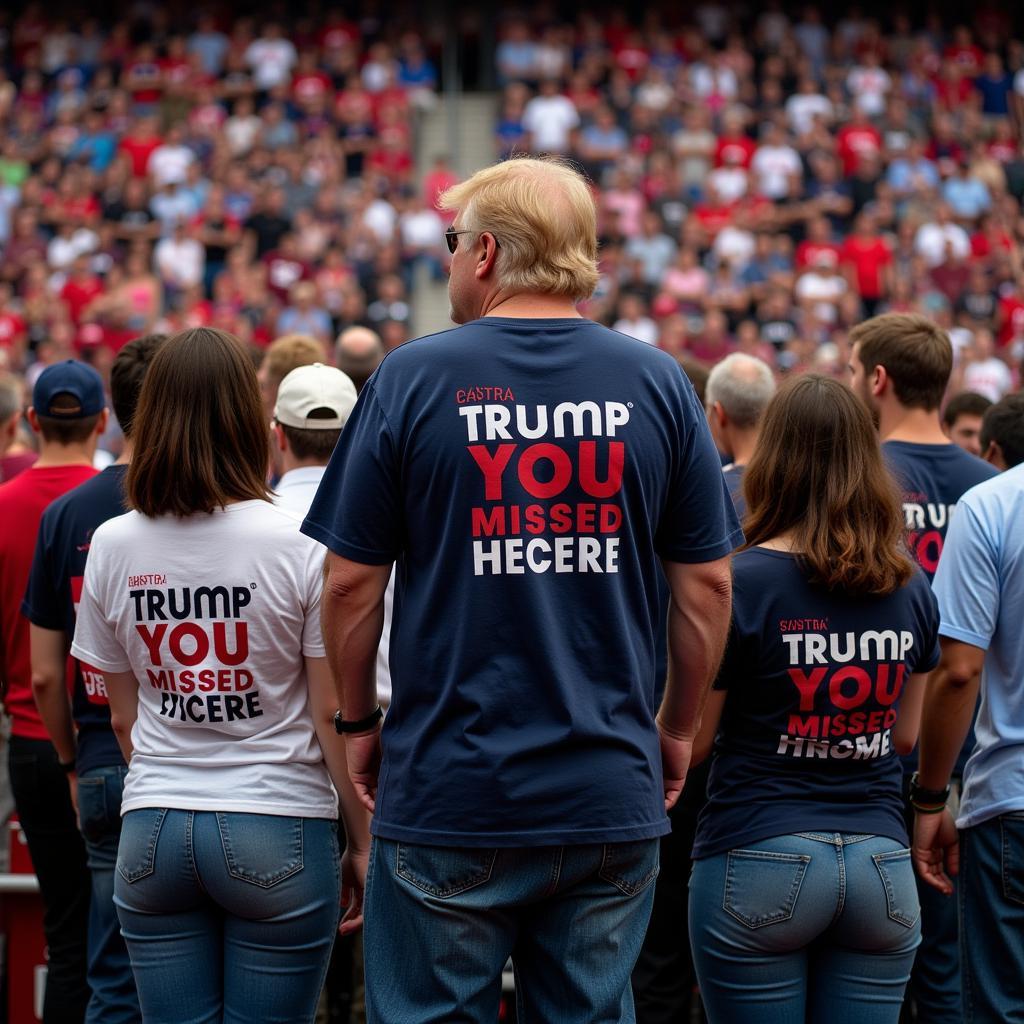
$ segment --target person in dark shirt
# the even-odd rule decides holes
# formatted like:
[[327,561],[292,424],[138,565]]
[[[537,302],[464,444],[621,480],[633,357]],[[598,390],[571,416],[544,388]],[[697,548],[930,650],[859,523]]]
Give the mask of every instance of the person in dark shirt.
[[983,459],[1002,473],[1024,462],[1024,394],[1017,393],[1006,396],[987,410],[984,416],[980,432],[980,445]]
[[744,471],[756,447],[761,417],[775,393],[775,382],[770,367],[759,358],[735,352],[714,366],[708,378],[706,397],[706,405],[712,436],[720,453],[730,461],[723,468],[723,474],[740,518],[747,512],[742,490]]
[[903,812],[899,754],[916,742],[926,673],[938,662],[938,611],[927,581],[904,552],[898,492],[885,467],[867,410],[841,383],[811,373],[788,382],[769,406],[746,478],[746,545],[734,559],[733,623],[727,648],[693,751],[697,760],[714,748],[706,806],[701,815],[694,847],[689,925],[702,997],[713,1024],[774,1024],[869,1019],[876,1024],[896,1024],[919,939],[919,908]]
[[165,336],[151,335],[132,341],[119,352],[111,367],[111,396],[114,410],[126,441],[118,462],[53,502],[43,513],[23,610],[31,625],[33,692],[39,712],[62,766],[67,766],[67,777],[86,848],[92,886],[87,976],[91,993],[87,1020],[132,1022],[140,1018],[136,988],[113,902],[114,871],[121,829],[121,792],[127,768],[110,725],[110,712],[102,671],[76,660],[73,700],[69,703],[65,680],[65,671],[92,533],[102,523],[125,512],[123,485],[131,455],[133,418],[137,399],[148,364]]
[[947,403],[942,413],[942,425],[943,431],[950,441],[971,454],[980,457],[982,453],[980,445],[980,431],[984,414],[992,404],[991,400],[980,394],[970,391],[965,391],[957,394]]
[[271,188],[265,195],[262,208],[247,219],[244,225],[245,233],[253,244],[256,259],[261,259],[268,253],[278,248],[281,238],[292,229],[292,223],[285,210],[285,192],[279,188]]
[[[996,475],[997,470],[951,442],[943,432],[938,411],[953,367],[952,347],[946,332],[921,315],[890,313],[862,322],[851,331],[851,386],[874,416],[886,460],[902,488],[906,546],[931,582],[938,565],[950,519],[961,496],[972,487]],[[908,992],[922,1017],[937,1024],[959,1024],[962,1018],[956,901],[947,899],[922,882],[918,886],[922,910],[922,943]],[[917,765],[916,752],[903,759],[906,793]],[[974,741],[972,732],[961,755],[958,771],[960,775]],[[905,811],[912,822],[909,804]]]

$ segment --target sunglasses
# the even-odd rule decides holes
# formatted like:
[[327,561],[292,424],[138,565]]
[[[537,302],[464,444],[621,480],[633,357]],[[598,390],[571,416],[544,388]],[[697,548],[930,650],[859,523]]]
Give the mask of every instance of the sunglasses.
[[[452,254],[456,253],[458,235],[472,233],[480,233],[471,229],[456,230],[450,227],[445,231],[444,235],[449,252]],[[495,238],[495,245],[500,248],[500,243]]]

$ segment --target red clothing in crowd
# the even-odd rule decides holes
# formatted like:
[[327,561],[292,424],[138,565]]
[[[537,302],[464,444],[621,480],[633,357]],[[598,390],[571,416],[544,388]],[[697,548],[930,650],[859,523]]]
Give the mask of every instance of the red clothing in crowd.
[[838,152],[843,165],[844,174],[848,176],[853,174],[864,155],[876,155],[881,152],[882,138],[878,130],[869,124],[852,124],[842,127],[837,134]]
[[158,136],[143,138],[128,136],[121,140],[119,149],[128,155],[131,164],[132,174],[136,177],[146,177],[149,159],[153,152],[161,145],[163,140]]
[[880,238],[864,238],[853,235],[847,238],[842,248],[843,262],[852,266],[857,289],[862,298],[877,299],[883,295],[882,278],[883,269],[892,262],[892,254],[888,245]]
[[94,299],[103,294],[104,290],[103,281],[97,276],[91,275],[83,279],[69,278],[63,286],[60,292],[60,297],[67,307],[70,318],[75,325],[79,325],[84,311]]
[[98,471],[87,465],[64,466],[28,469],[0,487],[0,522],[5,523],[0,535],[0,675],[6,686],[4,704],[11,721],[11,734],[25,738],[45,740],[49,737],[40,717],[32,694],[31,677],[29,621],[20,611],[31,569],[39,525],[43,511],[56,498],[94,476]]
[[1015,337],[1024,336],[1024,301],[1017,295],[1010,295],[1002,298],[999,304],[1000,318],[1002,323],[997,341],[1000,346],[1005,346]]
[[797,269],[818,265],[819,259],[825,255],[829,256],[829,266],[839,266],[841,256],[841,247],[834,243],[805,240],[797,246],[794,258]]
[[755,141],[744,135],[738,136],[723,136],[718,139],[715,151],[715,166],[722,166],[727,163],[749,169],[753,157],[757,147]]

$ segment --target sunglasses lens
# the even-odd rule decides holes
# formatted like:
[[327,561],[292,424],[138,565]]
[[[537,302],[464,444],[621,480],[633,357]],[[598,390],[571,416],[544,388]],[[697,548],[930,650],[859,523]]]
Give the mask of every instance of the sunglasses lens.
[[453,231],[449,229],[449,230],[445,232],[445,238],[450,254],[454,254],[456,250],[457,240],[457,234]]

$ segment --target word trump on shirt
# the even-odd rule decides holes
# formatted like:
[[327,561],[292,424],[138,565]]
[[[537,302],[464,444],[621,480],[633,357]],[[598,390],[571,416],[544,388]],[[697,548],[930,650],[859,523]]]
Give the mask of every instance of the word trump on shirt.
[[191,587],[143,587],[129,590],[138,634],[146,648],[150,664],[146,671],[150,686],[162,692],[159,715],[185,722],[218,724],[263,716],[254,674],[244,665],[249,656],[248,624],[242,614],[252,599],[250,586],[217,586]]
[[777,754],[803,758],[834,758],[871,759],[887,756],[891,751],[890,732],[897,719],[896,705],[904,684],[907,659],[915,642],[911,631],[871,630],[860,632],[786,632],[787,621],[783,620],[781,638],[787,654],[789,678],[796,690],[797,711],[790,714],[786,730],[779,738]]
[[[474,575],[509,575],[531,573],[617,573],[623,510],[613,499],[621,490],[626,450],[624,441],[614,439],[630,418],[629,403],[584,401],[532,406],[483,403],[459,406],[458,413],[464,420],[468,442],[467,453],[481,473],[483,503],[470,509]],[[531,502],[507,501],[507,494],[513,487],[535,499]]]

